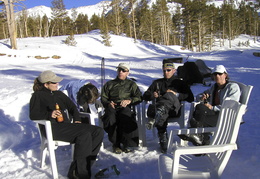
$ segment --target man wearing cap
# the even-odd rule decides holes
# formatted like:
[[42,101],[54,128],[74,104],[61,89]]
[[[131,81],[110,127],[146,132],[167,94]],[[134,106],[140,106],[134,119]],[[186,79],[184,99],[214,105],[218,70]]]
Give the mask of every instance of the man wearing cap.
[[102,119],[104,126],[104,130],[108,133],[108,137],[110,141],[113,145],[113,149],[115,153],[119,154],[123,152],[130,152],[130,147],[137,147],[139,144],[138,129],[134,114],[131,110],[131,106],[140,103],[142,94],[140,90],[135,82],[127,78],[129,74],[130,68],[128,64],[124,63],[120,63],[117,67],[117,77],[112,80],[107,82],[102,89],[101,94],[101,101],[105,109],[105,114]]
[[[234,100],[239,101],[241,92],[238,84],[229,81],[229,77],[226,68],[222,65],[217,65],[214,69],[212,74],[215,82],[210,88],[197,96],[197,97],[201,102],[200,104],[196,105],[193,117],[189,122],[192,128],[201,127],[215,127],[217,123],[219,112],[221,108],[221,105],[226,98]],[[210,141],[209,134],[205,134],[201,135],[188,135],[186,140],[191,141],[195,145],[207,145]],[[181,137],[186,138],[183,136],[179,136]]]
[[[91,167],[95,161],[98,153],[103,140],[103,129],[100,127],[82,123],[76,106],[71,100],[71,99],[62,92],[58,90],[58,86],[60,81],[62,81],[62,78],[56,75],[54,72],[48,70],[43,72],[34,80],[34,84],[33,88],[34,92],[30,100],[30,120],[48,120],[51,122],[53,137],[54,140],[64,141],[66,142],[75,143],[74,156],[74,161],[72,161],[68,174],[69,179],[75,178],[84,179],[91,179]],[[56,118],[62,114],[63,118],[63,122],[59,122]],[[56,105],[59,105],[60,110],[56,110]],[[73,119],[74,123],[71,123],[70,117],[74,118]]]
[[[151,101],[153,100],[156,105],[150,105],[148,108],[148,112],[147,114],[150,119],[156,119],[149,123],[153,125],[158,129],[158,135],[160,143],[161,150],[164,154],[167,149],[168,138],[167,131],[167,124],[168,126],[167,119],[169,117],[173,117],[178,115],[181,106],[180,101],[184,101],[193,102],[194,98],[193,94],[188,85],[183,81],[174,76],[176,70],[173,62],[168,59],[164,59],[162,68],[164,77],[153,81],[153,82],[144,94],[143,99],[147,101]],[[149,113],[151,108],[157,108],[156,112]],[[147,128],[150,129],[151,125],[148,125]],[[150,111],[154,111],[153,109]]]

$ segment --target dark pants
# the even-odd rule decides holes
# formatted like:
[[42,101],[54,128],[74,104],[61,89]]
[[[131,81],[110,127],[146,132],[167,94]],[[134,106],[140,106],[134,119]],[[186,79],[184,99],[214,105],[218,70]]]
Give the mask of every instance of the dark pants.
[[214,112],[216,111],[211,110],[206,106],[203,104],[198,104],[197,106],[196,104],[195,110],[193,116],[197,123],[197,124],[190,123],[190,124],[192,128],[199,127],[215,127],[217,123],[218,119],[219,112]]
[[[178,116],[181,106],[179,99],[178,100],[177,96],[170,92],[167,92],[161,97],[160,98],[156,103],[156,107],[157,109],[161,107],[162,106],[164,106],[165,112],[163,116],[162,115],[161,120],[165,121],[163,125],[161,126],[157,126],[158,133],[165,133],[167,130],[167,126],[168,124],[167,119],[170,117],[174,117]],[[152,117],[148,115],[149,114],[146,114],[150,117]],[[152,118],[154,118],[155,114],[154,115]]]
[[122,144],[126,147],[137,147],[139,144],[138,127],[135,118],[135,116],[128,105],[126,108],[121,107],[115,109],[110,106],[108,106],[105,110],[105,114],[102,120],[103,120],[104,125],[104,129],[108,134],[109,139],[112,144],[117,147],[120,147],[120,144]]
[[60,123],[52,123],[52,125],[53,139],[72,143],[75,143],[74,155],[74,159],[73,163],[76,164],[78,173],[81,179],[82,178],[90,178],[91,174],[91,166],[96,159],[98,153],[100,149],[103,139],[104,133],[102,128],[96,126],[80,123],[82,124]]

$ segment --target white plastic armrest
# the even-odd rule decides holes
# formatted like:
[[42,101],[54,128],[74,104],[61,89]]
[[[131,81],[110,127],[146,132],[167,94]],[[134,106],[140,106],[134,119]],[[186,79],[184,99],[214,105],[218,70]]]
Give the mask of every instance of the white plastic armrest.
[[210,145],[200,146],[182,147],[177,147],[175,151],[174,150],[175,155],[177,154],[181,155],[194,154],[196,154],[212,153],[223,152],[229,150],[237,150],[237,145],[235,144],[224,144],[222,145]]
[[43,119],[45,120],[32,120],[35,122],[39,124],[46,125],[47,123],[51,123],[49,122],[51,121],[47,120]]
[[183,129],[179,129],[171,130],[171,133],[174,134],[178,135],[183,134],[195,134],[200,133],[198,134],[203,133],[207,133],[214,132],[216,131],[216,127],[206,127],[204,128],[195,128]]

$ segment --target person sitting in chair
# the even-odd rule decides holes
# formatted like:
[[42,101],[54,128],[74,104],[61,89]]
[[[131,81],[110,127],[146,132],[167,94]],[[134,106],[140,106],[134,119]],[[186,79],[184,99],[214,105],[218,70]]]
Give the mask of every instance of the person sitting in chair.
[[76,81],[71,81],[68,83],[62,86],[59,90],[64,92],[64,93],[68,95],[75,104],[77,106],[78,110],[82,112],[86,112],[90,113],[89,106],[89,104],[95,104],[96,109],[103,106],[99,99],[98,101],[97,99],[98,99],[100,95],[96,86],[91,83],[90,81],[86,80],[74,80]]
[[[143,99],[146,101],[150,101],[154,100],[156,104],[154,107],[148,107],[148,111],[147,116],[150,118],[154,118],[156,128],[157,128],[162,153],[166,153],[168,141],[167,128],[167,124],[168,126],[167,119],[169,117],[176,117],[178,114],[181,106],[180,101],[184,101],[193,102],[194,98],[193,94],[189,86],[183,81],[174,76],[176,70],[174,65],[172,61],[166,59],[163,60],[163,64],[162,68],[164,77],[153,81],[153,82],[149,87],[143,94]],[[152,109],[150,110],[149,108],[155,108],[158,110]],[[149,113],[149,111],[154,111],[156,112]]]
[[[60,81],[62,81],[62,78],[56,75],[54,72],[48,70],[41,73],[34,81],[33,91],[34,91],[30,100],[30,120],[48,120],[51,122],[53,137],[54,140],[64,141],[66,142],[75,143],[74,160],[71,164],[68,174],[69,179],[79,178],[80,179],[91,179],[91,167],[95,161],[99,152],[103,139],[104,134],[103,129],[97,126],[82,123],[76,106],[69,97],[62,92],[58,90],[58,86]],[[58,122],[57,117],[63,115],[63,122]],[[59,105],[60,110],[56,110],[56,105]],[[75,123],[71,122],[70,115]]]
[[135,118],[135,114],[131,111],[131,106],[135,105],[141,102],[142,93],[139,88],[135,82],[127,78],[129,74],[130,68],[128,64],[124,63],[120,63],[117,67],[117,77],[114,79],[107,82],[102,89],[101,96],[101,101],[105,109],[105,113],[102,119],[104,126],[104,130],[108,133],[108,137],[110,141],[113,145],[113,150],[117,155],[123,152],[130,152],[132,147],[138,147],[139,143],[138,127]]
[[[226,68],[222,65],[217,65],[214,69],[212,74],[215,82],[210,88],[197,96],[197,98],[200,98],[201,103],[195,106],[195,110],[193,116],[189,122],[191,128],[204,127],[215,127],[217,123],[219,114],[223,101],[227,98],[234,100],[239,101],[241,93],[238,84],[233,82],[229,82],[229,77]],[[208,145],[210,141],[210,134],[206,134],[200,135],[195,134],[187,135],[179,135],[182,139],[191,141],[195,145]]]

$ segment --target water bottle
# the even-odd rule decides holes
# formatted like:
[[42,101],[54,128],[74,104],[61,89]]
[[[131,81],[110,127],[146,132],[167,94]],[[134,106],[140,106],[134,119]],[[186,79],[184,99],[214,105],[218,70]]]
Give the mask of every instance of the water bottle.
[[109,167],[101,170],[95,174],[95,178],[107,178],[113,176],[117,176],[121,173],[120,172],[117,168],[116,165],[113,165]]

